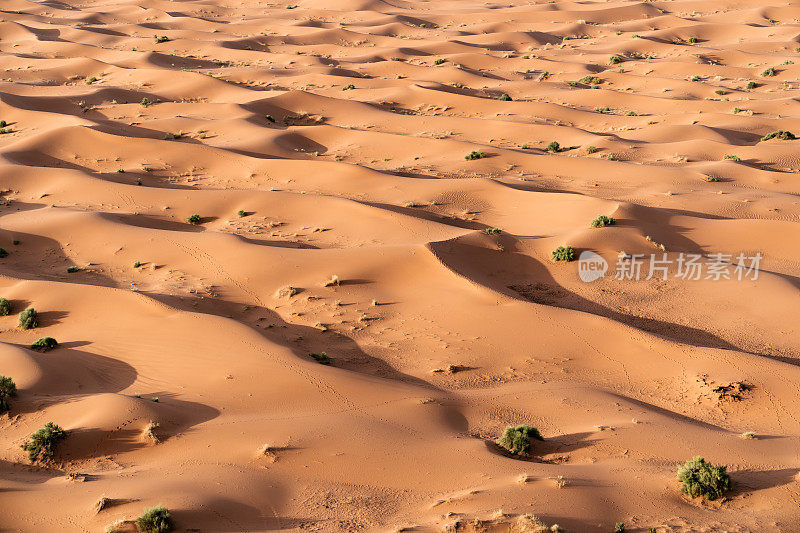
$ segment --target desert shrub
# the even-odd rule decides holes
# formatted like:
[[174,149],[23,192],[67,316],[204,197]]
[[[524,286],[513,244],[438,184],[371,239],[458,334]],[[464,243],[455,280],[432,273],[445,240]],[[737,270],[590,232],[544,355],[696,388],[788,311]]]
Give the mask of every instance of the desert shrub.
[[751,90],[757,88],[758,85],[753,81],[749,81],[746,86],[747,91],[748,90]]
[[345,85],[342,89],[342,91],[353,90],[356,88],[354,84],[347,84],[349,85]]
[[538,429],[525,425],[511,426],[506,428],[501,436],[496,442],[502,448],[515,455],[528,455],[530,448],[532,438],[538,440],[543,440]]
[[166,36],[161,35],[163,36],[154,35],[154,39],[157,44],[158,44],[171,41],[170,40],[170,38]]
[[591,85],[596,85],[601,84],[603,80],[598,77],[589,75],[587,75],[579,80],[579,82],[584,84]]
[[22,329],[32,329],[38,327],[38,315],[34,308],[27,308],[19,314],[19,324]]
[[560,246],[552,252],[553,259],[556,261],[564,261],[569,262],[575,259],[575,254],[574,249],[570,246]]
[[594,146],[588,146],[586,149],[587,154],[593,154],[597,152],[599,150]]
[[776,70],[774,67],[770,67],[762,72],[761,75],[764,77],[772,77],[776,75]]
[[439,58],[434,61],[435,66],[436,65],[440,65],[446,62],[446,59],[443,58]]
[[591,227],[602,227],[615,224],[615,218],[604,215],[598,215],[591,223]]
[[721,96],[727,94],[727,91],[720,89],[718,89],[714,91],[715,93],[716,94]]
[[615,55],[613,55],[609,58],[609,62],[612,64],[618,64],[622,62],[622,60],[619,56]]
[[199,214],[191,214],[186,220],[189,224],[196,225],[200,224],[202,220]]
[[0,120],[0,128],[4,128],[8,125],[7,121],[4,120]]
[[330,359],[326,352],[322,352],[320,353],[310,353],[309,355],[321,364],[325,365],[329,365],[330,363]]
[[239,210],[237,213],[239,217],[245,217],[249,214],[247,212],[243,210]]
[[690,79],[690,81],[696,82],[701,80],[699,79],[701,79],[699,75],[693,75]]
[[690,43],[694,44],[698,42],[698,40],[697,38],[693,36],[694,37],[690,37],[689,40]]
[[625,523],[619,522],[615,524],[615,528],[614,529],[615,533],[623,533],[626,531],[625,527]]
[[560,152],[561,148],[559,143],[555,141],[551,141],[546,147],[545,150],[549,152],[556,153]]
[[56,447],[59,441],[66,438],[66,432],[59,426],[49,421],[44,427],[38,430],[30,436],[29,440],[22,444],[22,449],[28,452],[30,462],[42,461],[46,461],[52,458]]
[[475,160],[480,159],[486,157],[485,153],[481,151],[472,151],[464,157],[467,160]]
[[9,410],[11,406],[11,398],[16,396],[17,391],[16,386],[12,378],[6,376],[0,375],[0,413],[2,413]]
[[70,273],[74,273],[80,271],[80,268],[76,266],[71,266],[67,268],[67,272]]
[[501,101],[510,101],[513,99],[506,93],[504,93],[497,98],[497,99]]
[[265,114],[265,119],[272,123],[276,122],[275,118],[272,115],[268,114],[266,116]]
[[705,181],[710,182],[719,182],[720,180],[720,178],[716,176],[712,175],[706,175],[705,177]]
[[40,351],[45,352],[54,349],[58,347],[58,343],[55,338],[49,337],[42,337],[36,341],[31,345],[31,349]]
[[490,228],[486,228],[485,231],[488,234],[500,234],[502,230],[500,228],[492,227],[488,227]]
[[778,130],[770,133],[762,137],[761,141],[765,141],[770,140],[776,138],[782,140],[792,140],[796,139],[795,135],[791,132],[782,130]]
[[725,154],[723,157],[724,160],[731,160],[737,162],[741,162],[741,158],[735,155],[731,154]]
[[145,508],[144,512],[136,519],[137,528],[144,533],[162,533],[171,531],[174,527],[170,513],[162,504],[151,508]]
[[8,256],[10,254],[4,248],[0,247],[0,258],[4,258]]
[[706,500],[714,500],[720,497],[727,491],[731,489],[731,481],[725,465],[716,466],[705,461],[703,457],[697,456],[687,462],[678,469],[678,479],[682,484],[681,491],[691,497],[703,496]]
[[0,315],[4,316],[8,316],[9,315],[11,311],[11,307],[9,301],[5,298],[0,297]]

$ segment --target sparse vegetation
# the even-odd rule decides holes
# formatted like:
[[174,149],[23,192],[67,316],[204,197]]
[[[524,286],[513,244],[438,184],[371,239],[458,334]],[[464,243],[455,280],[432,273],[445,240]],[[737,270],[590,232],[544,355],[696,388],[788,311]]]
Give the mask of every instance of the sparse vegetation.
[[41,337],[31,345],[31,349],[43,352],[49,351],[58,347],[58,343],[55,338],[49,337]]
[[174,527],[170,513],[162,504],[151,508],[145,508],[144,512],[136,519],[136,525],[139,530],[144,533],[165,533],[171,531]]
[[500,228],[492,227],[488,227],[490,228],[486,228],[485,231],[488,234],[499,234],[501,233],[501,229]]
[[11,406],[11,398],[15,397],[17,393],[17,388],[12,378],[0,374],[0,414],[10,410]]
[[552,141],[546,146],[545,150],[552,153],[557,153],[561,151],[561,148],[559,143],[555,141]]
[[705,461],[703,457],[697,456],[687,462],[678,469],[678,479],[682,484],[681,491],[693,498],[700,496],[708,500],[715,500],[731,489],[732,484],[725,465],[716,466]]
[[23,330],[32,329],[38,327],[38,314],[33,307],[23,310],[19,315],[19,325]]
[[776,69],[773,67],[769,67],[761,73],[762,78],[763,77],[774,77],[777,73]]
[[598,148],[592,145],[591,145],[586,148],[587,155],[588,154],[593,154],[597,152],[598,150]]
[[472,151],[464,157],[467,160],[475,160],[479,159],[484,158],[486,157],[485,153],[481,151]]
[[741,158],[735,155],[731,154],[724,154],[723,159],[726,160],[731,160],[737,162],[741,162]]
[[202,221],[202,220],[199,214],[191,214],[191,215],[187,217],[186,222],[193,225],[199,225]]
[[8,316],[11,313],[11,309],[10,302],[5,298],[0,297],[0,315],[4,316]]
[[718,176],[710,175],[706,175],[705,177],[705,181],[708,182],[717,182],[721,181],[719,177]]
[[245,217],[247,216],[247,212],[243,210],[239,210],[237,213],[239,217]]
[[5,248],[0,247],[0,258],[4,258],[8,256],[9,254],[9,252],[4,249]]
[[157,44],[168,42],[171,40],[169,37],[162,35],[163,36],[154,35],[154,39]]
[[602,227],[612,225],[616,222],[614,218],[604,215],[598,215],[591,223],[591,227]]
[[749,90],[751,90],[757,88],[757,83],[753,81],[749,81],[746,85],[746,89]]
[[52,422],[48,422],[41,428],[31,435],[28,440],[21,445],[22,449],[28,452],[29,461],[33,462],[48,462],[53,456],[58,443],[66,437],[66,432],[59,426]]
[[614,529],[615,533],[623,533],[626,531],[625,527],[625,523],[619,522],[615,524],[615,528]]
[[510,101],[513,99],[506,93],[504,93],[497,98],[497,99],[501,101]]
[[796,139],[795,135],[788,131],[783,130],[779,130],[770,133],[762,137],[761,141],[767,141],[773,139],[788,140],[792,140]]
[[515,455],[527,456],[529,452],[531,444],[531,439],[539,440],[543,440],[538,429],[525,425],[511,426],[506,428],[501,436],[496,442],[500,447]]
[[330,363],[330,359],[326,352],[322,352],[318,353],[310,353],[309,355],[313,358],[319,363],[325,365],[329,365]]
[[574,260],[575,254],[574,249],[570,246],[558,246],[552,253],[553,260],[558,261],[564,261],[569,262]]
[[612,64],[618,64],[622,62],[622,58],[616,55],[612,55],[609,59],[609,62]]
[[584,84],[591,85],[596,85],[601,84],[603,80],[598,77],[589,75],[587,75],[579,80],[579,82]]
[[446,59],[442,58],[439,58],[434,61],[435,66],[436,65],[440,65],[446,62]]
[[342,91],[352,90],[356,88],[354,84],[347,84],[349,85],[345,85],[342,89]]

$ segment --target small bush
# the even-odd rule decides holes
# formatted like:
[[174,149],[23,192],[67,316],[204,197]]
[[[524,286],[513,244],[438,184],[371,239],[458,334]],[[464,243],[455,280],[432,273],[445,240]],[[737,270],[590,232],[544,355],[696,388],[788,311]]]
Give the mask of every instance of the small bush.
[[612,64],[618,64],[622,62],[622,60],[619,56],[615,55],[613,55],[609,58],[609,62]]
[[342,88],[342,91],[352,90],[356,88],[354,84],[348,84]]
[[716,91],[715,89],[715,94],[722,96],[727,94],[727,91],[721,89],[717,89]]
[[23,330],[32,329],[38,327],[38,315],[34,308],[27,308],[19,314],[19,325]]
[[782,130],[777,131],[773,132],[766,135],[760,141],[767,141],[776,138],[782,140],[792,140],[796,139],[795,135],[791,132]]
[[435,66],[436,65],[440,65],[446,62],[446,59],[443,58],[439,58],[434,61]]
[[269,121],[270,122],[275,123],[276,121],[276,120],[272,115],[268,114],[266,116],[265,114],[265,119]]
[[776,75],[777,73],[775,68],[774,67],[770,67],[761,73],[762,77],[772,77]]
[[0,258],[4,258],[8,256],[10,254],[4,248],[0,247]]
[[501,101],[512,101],[512,98],[506,93],[504,93],[497,98],[497,99]]
[[575,254],[574,249],[570,246],[560,246],[552,252],[552,256],[555,261],[564,261],[569,262],[575,259]]
[[682,484],[681,491],[691,497],[703,496],[706,500],[714,500],[720,497],[727,491],[731,489],[731,481],[727,471],[727,467],[723,465],[716,466],[707,462],[701,457],[697,456],[687,462],[677,470],[678,479]]
[[324,365],[328,365],[330,364],[330,360],[329,356],[327,356],[326,352],[323,352],[319,353],[310,353],[309,355],[313,358],[319,363]]
[[561,148],[559,143],[555,141],[552,141],[546,146],[545,150],[552,153],[557,153],[561,151]]
[[751,81],[747,83],[746,88],[747,90],[751,90],[757,88],[758,86],[755,81]]
[[614,529],[615,533],[623,533],[626,531],[625,527],[625,523],[619,522],[615,524],[615,528]]
[[11,398],[16,396],[17,390],[16,386],[12,378],[6,376],[0,375],[0,413],[8,411],[11,407]]
[[42,337],[36,341],[31,345],[31,349],[44,352],[54,349],[58,347],[58,343],[55,338],[49,337]]
[[67,268],[67,272],[70,273],[75,273],[81,270],[80,269],[80,268],[76,266],[71,266]]
[[66,437],[66,432],[59,426],[49,421],[44,427],[38,430],[21,446],[23,450],[28,451],[29,459],[32,462],[41,461],[45,462],[51,459],[54,453],[58,442]]
[[500,228],[492,227],[488,227],[490,228],[485,228],[485,232],[490,235],[495,234],[500,234],[502,230]]
[[591,227],[602,227],[612,225],[616,223],[615,218],[604,215],[598,215],[591,223]]
[[719,182],[720,180],[720,178],[716,176],[712,175],[706,175],[705,177],[705,181],[708,182]]
[[199,214],[192,214],[185,220],[190,224],[194,225],[198,225],[200,224],[202,220]]
[[151,508],[145,508],[144,512],[136,520],[137,527],[141,532],[148,533],[163,533],[171,531],[174,527],[170,513],[162,504]]
[[0,315],[4,316],[8,316],[11,313],[11,309],[10,302],[5,298],[0,297]]
[[154,35],[154,39],[157,44],[158,44],[171,41],[170,40],[170,38],[166,36],[161,35],[163,36]]
[[731,154],[725,154],[723,157],[724,160],[731,160],[737,162],[741,162],[741,158],[735,155]]
[[690,43],[695,44],[699,41],[698,40],[697,38],[693,36],[694,37],[690,37],[689,40]]
[[245,217],[249,214],[247,212],[243,210],[239,210],[237,213],[239,217]]
[[537,429],[526,425],[521,425],[517,426],[510,426],[505,429],[502,435],[496,442],[502,448],[515,455],[527,456],[530,449],[531,438],[542,441],[543,439]]
[[588,146],[586,149],[587,154],[593,154],[597,152],[598,150],[599,149],[594,146]]
[[484,158],[486,157],[485,153],[481,151],[472,151],[464,157],[467,160],[475,160],[479,159]]
[[603,80],[598,77],[587,75],[579,80],[579,82],[584,84],[591,85],[596,85],[601,84]]

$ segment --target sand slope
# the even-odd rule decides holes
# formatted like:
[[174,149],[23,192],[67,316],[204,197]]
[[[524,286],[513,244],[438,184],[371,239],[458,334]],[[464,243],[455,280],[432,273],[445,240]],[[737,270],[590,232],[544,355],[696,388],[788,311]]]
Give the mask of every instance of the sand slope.
[[[485,2],[396,0],[200,1],[7,0],[0,11],[0,119],[8,123],[0,138],[0,245],[10,253],[0,261],[0,295],[11,302],[12,315],[0,318],[0,374],[14,378],[20,393],[0,425],[0,531],[102,531],[117,520],[125,532],[144,507],[162,503],[172,511],[178,531],[365,531],[512,530],[516,514],[532,513],[569,531],[611,531],[618,521],[635,531],[797,531],[800,518],[800,335],[797,319],[800,302],[800,140],[761,139],[777,129],[800,133],[800,7],[786,0]],[[614,280],[614,260],[620,254],[762,254],[758,280]],[[728,465],[735,487],[725,502],[693,503],[679,495],[676,466],[695,455]],[[50,466],[30,466],[20,443],[49,420],[70,431]],[[597,252],[612,263],[607,278],[588,284],[579,280],[576,265],[552,262],[551,251],[562,244]],[[508,457],[493,443],[505,426],[536,425],[545,437],[528,460]],[[19,330],[16,314],[31,305],[40,312],[40,328]],[[59,339],[60,348],[43,354],[27,347],[45,334]],[[589,227],[598,213],[615,217],[616,226]],[[737,396],[718,388],[740,383],[749,389]],[[332,365],[319,365],[309,354],[329,354]],[[99,513],[92,506],[103,496],[111,500]]]

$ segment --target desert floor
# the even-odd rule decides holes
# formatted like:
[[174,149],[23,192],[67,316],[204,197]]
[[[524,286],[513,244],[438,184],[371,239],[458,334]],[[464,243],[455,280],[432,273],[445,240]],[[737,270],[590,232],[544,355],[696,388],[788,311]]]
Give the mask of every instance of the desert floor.
[[[0,318],[0,374],[13,378],[20,392],[0,421],[0,531],[103,531],[116,521],[127,532],[143,508],[161,503],[170,509],[178,531],[228,532],[271,531],[514,530],[517,514],[530,513],[567,531],[612,531],[619,521],[631,531],[800,531],[800,329],[800,140],[761,139],[772,131],[800,131],[800,6],[789,0],[623,1],[299,0],[295,3],[248,0],[3,0],[0,6],[0,118],[7,123],[0,136],[0,247],[0,295],[11,302],[11,314]],[[762,256],[758,279],[614,279],[618,254]],[[696,454],[728,467],[735,488],[720,502],[692,501],[680,494],[676,467]],[[21,443],[50,420],[69,432],[51,463],[30,465]],[[561,245],[596,252],[610,263],[605,279],[581,282],[577,262],[555,262],[550,253]],[[543,435],[528,458],[509,457],[494,442],[506,425],[535,425]],[[22,330],[16,315],[28,306],[40,312],[39,328]],[[61,347],[43,354],[28,348],[39,336],[55,337]],[[613,226],[594,228],[589,223],[600,213],[617,219]],[[324,352],[332,364],[321,365],[310,355]]]

